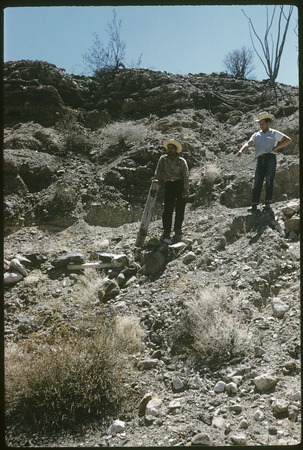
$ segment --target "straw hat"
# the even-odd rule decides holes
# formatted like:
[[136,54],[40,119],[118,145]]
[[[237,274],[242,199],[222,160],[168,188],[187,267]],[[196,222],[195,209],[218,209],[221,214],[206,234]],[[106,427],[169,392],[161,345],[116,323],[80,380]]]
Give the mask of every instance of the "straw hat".
[[167,151],[167,148],[170,143],[171,144],[175,145],[177,149],[177,153],[180,153],[182,150],[182,144],[178,141],[174,139],[168,139],[163,142],[163,145]]
[[274,117],[273,114],[272,114],[265,112],[261,112],[260,114],[259,112],[258,119],[257,118],[256,122],[260,122],[262,120],[268,119],[272,119]]

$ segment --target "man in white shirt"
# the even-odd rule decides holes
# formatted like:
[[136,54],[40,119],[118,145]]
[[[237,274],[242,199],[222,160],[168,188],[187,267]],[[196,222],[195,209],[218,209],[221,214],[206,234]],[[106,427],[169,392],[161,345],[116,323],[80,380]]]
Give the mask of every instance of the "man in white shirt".
[[257,161],[253,186],[252,191],[252,212],[257,211],[257,207],[259,203],[264,179],[265,177],[265,210],[270,210],[270,206],[272,202],[273,191],[276,169],[276,153],[291,143],[291,138],[277,130],[270,128],[272,121],[273,115],[266,112],[261,112],[256,120],[259,124],[260,130],[252,135],[250,139],[246,142],[236,154],[236,156],[242,156],[242,153],[246,153],[249,147],[255,145],[255,157]]

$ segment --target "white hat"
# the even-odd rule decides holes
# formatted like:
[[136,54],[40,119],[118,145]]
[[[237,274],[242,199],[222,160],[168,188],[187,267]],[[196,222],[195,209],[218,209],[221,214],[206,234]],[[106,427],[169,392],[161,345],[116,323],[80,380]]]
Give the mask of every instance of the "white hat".
[[258,122],[262,120],[268,119],[272,119],[274,117],[273,114],[272,114],[265,112],[261,112],[260,114],[259,112],[258,119],[255,121]]
[[168,139],[170,140],[166,140],[163,142],[163,146],[167,149],[168,145],[171,144],[175,145],[177,149],[177,153],[180,153],[182,150],[182,144],[178,141],[174,139]]

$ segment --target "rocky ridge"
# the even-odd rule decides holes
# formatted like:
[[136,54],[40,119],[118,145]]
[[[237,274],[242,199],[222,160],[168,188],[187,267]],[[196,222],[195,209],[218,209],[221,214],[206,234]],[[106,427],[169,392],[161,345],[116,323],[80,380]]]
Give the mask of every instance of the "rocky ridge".
[[[18,344],[33,333],[47,333],[58,323],[71,324],[107,308],[122,316],[137,317],[144,332],[144,351],[133,357],[132,385],[142,397],[141,404],[132,413],[78,435],[64,432],[50,436],[19,432],[12,426],[7,431],[7,442],[19,446],[169,446],[292,445],[300,442],[300,241],[298,89],[280,84],[278,103],[263,82],[235,80],[223,74],[181,76],[144,70],[106,73],[99,79],[72,76],[45,62],[21,61],[5,64],[4,195],[4,270],[7,278],[4,291],[6,345]],[[190,169],[191,183],[182,244],[169,246],[160,243],[162,198],[161,193],[144,247],[136,248],[135,243],[143,207],[164,137],[181,138]],[[248,213],[254,164],[252,156],[235,158],[234,153],[253,131],[254,118],[259,111],[267,109],[276,114],[275,126],[292,137],[293,143],[279,155],[273,214],[261,212],[256,217]],[[245,355],[237,354],[235,341],[231,347],[235,352],[219,364],[206,359],[198,368],[191,358],[190,346],[181,339],[172,344],[170,337],[182,321],[191,299],[204,293],[220,301],[212,319],[218,328],[237,323],[249,336]],[[73,265],[90,263],[97,266],[73,269]]]

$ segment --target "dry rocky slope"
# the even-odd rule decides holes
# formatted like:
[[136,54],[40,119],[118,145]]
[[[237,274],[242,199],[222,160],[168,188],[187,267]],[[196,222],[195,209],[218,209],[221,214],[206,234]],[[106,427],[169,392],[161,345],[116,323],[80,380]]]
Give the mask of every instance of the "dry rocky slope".
[[[301,442],[300,346],[299,89],[279,83],[276,98],[265,81],[236,80],[224,74],[190,74],[183,76],[140,69],[105,73],[98,78],[71,75],[49,63],[38,61],[18,61],[4,64],[4,273],[5,345],[17,345],[33,334],[47,334],[57,324],[72,325],[82,318],[108,308],[120,315],[137,318],[143,331],[144,350],[132,358],[131,384],[141,396],[153,392],[145,401],[143,414],[136,408],[82,434],[61,432],[51,436],[22,432],[12,425],[7,431],[7,444],[14,446],[144,446],[148,447],[201,445],[216,446],[294,445]],[[183,242],[175,247],[159,244],[163,193],[160,192],[144,247],[136,248],[135,243],[145,202],[157,161],[163,150],[161,143],[168,136],[182,140],[190,171],[190,194],[186,210]],[[252,153],[237,159],[234,154],[258,127],[255,121],[257,114],[265,110],[275,114],[274,127],[292,137],[292,144],[279,153],[272,214],[261,212],[254,216],[248,213],[255,162]],[[201,309],[194,312],[199,322],[210,312],[203,304],[209,296],[215,306],[209,317],[216,330],[208,339],[216,341],[218,361],[205,357],[198,366],[192,359],[193,348],[186,338],[171,340],[194,300]],[[230,325],[245,332],[247,350],[240,353],[236,342],[230,343],[229,355],[223,355],[224,331]],[[101,263],[113,264],[108,268],[67,269],[72,264]]]

